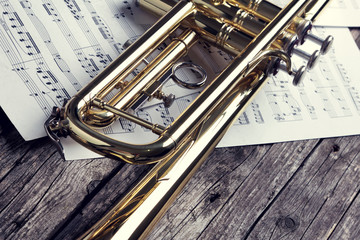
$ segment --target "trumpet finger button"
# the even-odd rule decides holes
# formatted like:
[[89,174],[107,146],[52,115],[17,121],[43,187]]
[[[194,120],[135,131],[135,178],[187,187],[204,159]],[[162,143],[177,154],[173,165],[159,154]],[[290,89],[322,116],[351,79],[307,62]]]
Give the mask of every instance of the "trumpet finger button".
[[289,74],[293,76],[293,85],[297,86],[303,79],[305,76],[306,71],[306,67],[305,66],[301,66],[298,70],[294,71],[291,73]]
[[307,60],[307,67],[308,69],[312,69],[317,63],[320,57],[320,51],[318,50],[314,51],[311,55],[308,53],[302,50],[298,49],[294,49],[293,53],[294,52],[297,55]]
[[328,52],[332,45],[334,40],[334,37],[330,35],[323,39],[317,36],[310,33],[311,34],[306,35],[306,39],[308,39],[320,45],[321,45],[320,52],[322,54],[326,54]]
[[331,47],[334,40],[334,37],[330,35],[330,36],[327,37],[323,42],[321,46],[320,52],[322,53],[320,54],[326,54],[329,50]]
[[300,82],[304,79],[307,68],[305,66],[301,66],[298,70],[294,70],[288,71],[284,65],[285,64],[280,64],[279,67],[279,69],[286,72],[291,76],[293,77],[293,82],[292,80],[293,85],[297,86]]

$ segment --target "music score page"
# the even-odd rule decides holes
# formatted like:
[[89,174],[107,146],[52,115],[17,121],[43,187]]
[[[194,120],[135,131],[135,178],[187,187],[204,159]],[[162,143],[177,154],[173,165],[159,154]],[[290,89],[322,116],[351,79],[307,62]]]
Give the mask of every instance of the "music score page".
[[[320,26],[335,27],[360,27],[360,2],[357,0],[330,0],[326,8],[326,13],[321,12],[317,18],[316,24]],[[269,0],[274,4],[281,6],[281,7],[285,6],[288,1],[286,0]]]
[[321,14],[318,20],[318,24],[322,26],[347,27],[360,27],[360,1],[356,0],[332,0],[329,4],[326,14]]
[[[123,44],[129,39],[135,38],[143,33],[154,21],[152,17],[136,7],[133,1],[97,0],[69,0],[61,1],[47,0],[35,1],[25,0],[13,1],[5,0],[0,2],[2,14],[0,18],[0,56],[2,76],[0,82],[0,105],[26,141],[45,136],[43,125],[52,110],[52,106],[62,106],[64,101],[73,95],[100,72],[124,50]],[[272,77],[242,115],[237,120],[220,145],[225,146],[246,145],[313,138],[359,134],[360,92],[359,78],[357,74],[360,63],[359,51],[347,29],[316,28],[320,35],[333,34],[336,39],[335,46],[328,55],[322,58],[317,68],[308,73],[306,78],[300,86],[294,87],[289,77],[282,73]],[[165,108],[161,102],[150,102],[137,112],[137,116],[147,120],[160,122],[165,126],[171,123],[188,105],[198,94],[198,90],[185,91],[170,81],[163,87],[165,92],[174,92],[176,99],[171,108]],[[204,42],[200,42],[190,54],[190,58],[202,63],[210,76],[216,74],[230,59],[228,55],[214,49]],[[120,118],[113,127],[102,130],[114,138],[128,139],[134,142],[152,140],[153,136],[146,130]],[[69,137],[61,141],[65,147],[65,155],[67,159],[89,158],[97,156],[75,143]]]

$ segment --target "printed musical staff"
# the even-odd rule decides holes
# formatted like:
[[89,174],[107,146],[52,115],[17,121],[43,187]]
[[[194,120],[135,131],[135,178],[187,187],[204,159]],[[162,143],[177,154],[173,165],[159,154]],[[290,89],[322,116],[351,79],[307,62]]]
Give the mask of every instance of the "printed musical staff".
[[273,116],[275,120],[280,121],[298,121],[302,120],[301,109],[298,103],[297,102],[289,93],[285,92],[272,92],[274,93],[269,93],[266,95],[270,106],[273,112]]
[[89,13],[91,14],[92,20],[98,28],[99,32],[100,32],[102,37],[107,41],[110,46],[114,51],[115,52],[119,54],[122,52],[121,44],[120,42],[115,40],[115,36],[113,35],[112,31],[106,22],[104,18],[97,13],[96,10],[90,0],[84,0],[84,4]]
[[[102,69],[106,67],[112,60],[112,59],[109,54],[106,54],[102,47],[97,40],[94,35],[91,28],[89,28],[89,26],[83,16],[82,11],[79,6],[75,0],[64,0],[65,3],[68,9],[73,16],[77,23],[79,24],[80,28],[85,36],[89,42],[95,53],[96,58],[98,62],[103,66],[99,67]],[[93,56],[94,58],[94,55],[90,55]]]
[[250,123],[249,118],[247,114],[247,112],[243,112],[245,113],[242,113],[238,119],[238,120],[237,124],[244,125],[246,125]]
[[316,107],[315,106],[310,99],[307,93],[304,89],[305,88],[300,88],[299,91],[299,95],[306,110],[312,120],[314,120],[318,118],[316,111]]
[[[5,34],[2,34],[2,47],[10,62],[13,67],[13,69],[26,85],[30,91],[29,96],[33,97],[38,103],[46,116],[50,115],[53,105],[61,106],[66,98],[67,100],[70,96],[63,85],[52,72],[46,62],[41,52],[30,33],[27,29],[22,20],[9,1],[2,1],[0,2],[2,9],[2,17],[1,21]],[[15,41],[16,45],[12,45]],[[5,37],[7,34],[8,38]]]
[[260,109],[260,105],[255,101],[254,100],[251,104],[251,109],[253,113],[254,117],[256,123],[261,124],[265,123],[263,115]]
[[109,10],[114,18],[119,24],[119,25],[124,31],[127,36],[127,39],[137,38],[139,36],[146,30],[140,26],[137,26],[130,23],[131,19],[133,19],[134,15],[134,4],[135,3],[124,0],[126,1],[117,1],[116,3],[112,0],[104,0],[107,5]]
[[45,27],[38,17],[36,15],[32,8],[32,7],[31,3],[27,0],[21,0],[23,1],[19,1],[20,5],[22,6],[30,20],[33,24],[37,30],[37,31],[43,40],[57,65],[69,81],[76,91],[79,91],[82,87],[82,86],[72,73],[68,65],[64,59],[61,56],[50,35]]
[[[336,71],[339,75],[343,85],[350,97],[351,101],[351,102],[355,107],[360,114],[360,90],[359,86],[356,85],[358,81],[355,79],[351,78],[348,67],[341,62],[337,59],[336,49],[332,48],[334,49],[331,49],[328,55],[332,65],[338,70]],[[322,35],[324,35],[323,31],[324,30],[320,28],[318,32]]]
[[[81,47],[72,31],[66,23],[60,13],[55,6],[51,0],[42,0],[43,4],[42,5],[45,10],[49,16],[52,20],[57,26],[70,46],[78,60],[81,66],[88,75],[92,78],[96,76],[98,72],[106,66],[110,62],[106,55],[104,55],[98,45],[93,45],[85,47]],[[74,17],[76,18],[76,11],[72,11],[75,15]],[[87,37],[89,37],[90,33]]]

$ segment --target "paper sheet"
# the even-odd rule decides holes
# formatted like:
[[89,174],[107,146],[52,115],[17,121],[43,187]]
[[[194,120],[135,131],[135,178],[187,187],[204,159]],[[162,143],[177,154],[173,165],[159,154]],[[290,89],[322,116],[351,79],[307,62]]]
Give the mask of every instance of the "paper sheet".
[[[326,6],[326,11],[323,11],[317,16],[315,24],[316,26],[339,27],[360,27],[360,2],[357,0],[331,0]],[[280,7],[284,7],[288,2],[287,0],[269,0],[274,4]]]
[[327,7],[326,13],[320,15],[316,22],[316,25],[321,26],[346,27],[360,27],[360,2],[357,0],[332,0]]
[[[122,45],[127,39],[136,37],[152,24],[154,20],[135,6],[133,2],[109,0],[95,0],[89,1],[71,0],[61,1],[47,0],[35,1],[25,0],[13,1],[5,0],[0,2],[2,13],[0,19],[1,73],[0,104],[25,140],[46,136],[42,126],[54,106],[61,106],[64,100],[75,93],[123,51]],[[358,134],[360,130],[356,123],[359,119],[359,86],[356,66],[359,66],[359,52],[347,29],[331,29],[339,42],[347,42],[340,46],[335,46],[335,50],[323,59],[315,73],[308,74],[311,78],[304,81],[304,85],[293,87],[288,78],[284,78],[281,74],[272,79],[240,118],[229,135],[222,141],[221,146],[241,145],[353,134]],[[165,125],[170,124],[179,113],[196,95],[198,91],[176,92],[177,99],[171,108],[164,108],[163,103],[149,104],[136,114],[152,122],[157,119]],[[135,142],[153,138],[143,128],[122,120],[117,122],[115,127],[104,130],[110,136],[125,138]],[[226,54],[214,52],[205,43],[192,52],[192,56],[201,60],[216,73],[228,59]],[[86,158],[93,155],[83,151],[68,138],[63,140],[66,150],[67,159]],[[176,89],[170,80],[165,90]]]
[[306,139],[357,134],[360,134],[360,78],[358,74],[358,69],[360,62],[360,56],[359,51],[347,29],[333,28],[329,29],[318,29],[318,32],[331,33],[335,38],[334,46],[327,56],[320,59],[319,66],[309,72],[301,85],[295,87],[290,84],[288,79],[282,75],[273,77],[255,99],[232,129],[230,134],[226,135],[220,146],[241,145],[287,141],[297,139]]

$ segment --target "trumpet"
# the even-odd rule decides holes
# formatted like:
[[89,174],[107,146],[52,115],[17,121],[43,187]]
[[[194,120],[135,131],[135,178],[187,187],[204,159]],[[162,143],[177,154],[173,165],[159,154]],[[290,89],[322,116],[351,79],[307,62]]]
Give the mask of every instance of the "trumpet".
[[[254,0],[137,0],[137,4],[161,18],[139,38],[126,48],[124,52],[101,73],[67,102],[63,107],[54,107],[53,113],[45,124],[46,131],[61,153],[62,149],[60,138],[69,136],[86,147],[104,156],[134,164],[149,164],[156,163],[147,175],[109,212],[79,239],[144,239],[187,182],[212,151],[230,127],[271,75],[281,71],[287,72],[296,86],[301,81],[307,69],[312,68],[320,56],[328,51],[333,41],[332,35],[322,39],[311,33],[312,22],[329,1],[323,0],[291,0],[284,8],[280,8],[267,1]],[[143,105],[154,99],[160,99],[167,108],[176,100],[173,94],[167,95],[162,92],[162,87],[169,78],[173,78],[178,85],[190,89],[202,89],[201,94],[172,122],[167,126],[145,120],[136,114]],[[208,80],[206,72],[202,67],[190,62],[179,62],[200,39],[225,52],[232,56],[230,63],[212,80]],[[97,130],[115,123],[120,117],[151,131],[155,136],[154,140],[147,143],[131,143],[109,137]],[[180,68],[186,68],[200,75],[200,81],[190,82],[178,78],[174,72]],[[320,49],[311,54],[303,51],[297,47],[308,40],[317,43]],[[295,69],[292,63],[292,55],[297,55],[307,60],[307,65]],[[147,60],[164,41],[171,41],[151,62]],[[134,70],[145,63],[143,70],[135,75]]]

